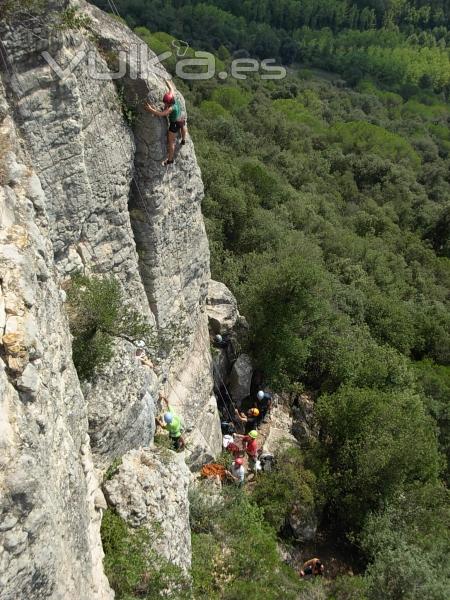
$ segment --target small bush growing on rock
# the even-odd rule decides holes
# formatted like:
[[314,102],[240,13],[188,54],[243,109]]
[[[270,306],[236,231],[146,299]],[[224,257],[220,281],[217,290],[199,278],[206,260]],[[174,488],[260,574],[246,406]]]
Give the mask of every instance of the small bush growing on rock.
[[153,538],[149,531],[144,528],[133,529],[118,515],[109,508],[104,514],[101,527],[101,534],[105,556],[104,563],[105,571],[111,586],[116,593],[115,600],[130,600],[134,598],[143,598],[147,600],[158,600],[163,597],[169,600],[188,600],[190,596],[188,580],[180,569],[163,558],[152,549]]
[[214,529],[218,519],[223,509],[223,504],[221,496],[216,496],[212,495],[211,490],[207,483],[200,482],[194,486],[191,486],[189,490],[190,516],[190,524],[192,532],[199,534],[202,533],[211,533]]
[[122,457],[119,457],[113,460],[113,461],[106,471],[103,480],[107,481],[111,480],[118,470],[119,467],[122,463]]
[[133,104],[130,103],[126,96],[124,86],[118,86],[118,97],[123,117],[129,126],[132,127],[136,121],[137,117],[137,111],[136,107],[137,97],[135,103]]
[[227,469],[229,470],[231,468],[233,461],[233,457],[231,453],[225,451],[220,454],[215,460],[216,463],[222,465]]
[[136,311],[125,305],[119,283],[112,277],[105,278],[74,275],[67,290],[67,308],[70,324],[70,329],[73,336],[73,360],[80,379],[87,380],[91,379],[99,368],[108,363],[113,355],[113,339],[118,337],[132,341],[143,338],[151,348],[153,344],[150,328],[143,317]]
[[89,16],[82,13],[75,7],[69,7],[60,14],[59,21],[58,29],[63,30],[73,30],[88,29],[92,23],[92,21]]
[[169,435],[162,433],[157,433],[154,437],[154,442],[155,446],[166,449],[173,450],[173,444],[169,436]]

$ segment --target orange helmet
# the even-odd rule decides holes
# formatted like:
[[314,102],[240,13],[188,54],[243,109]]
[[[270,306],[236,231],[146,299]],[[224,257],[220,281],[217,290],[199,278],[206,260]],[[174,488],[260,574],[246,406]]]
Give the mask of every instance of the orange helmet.
[[251,408],[249,411],[249,415],[256,417],[259,416],[260,412],[258,408]]

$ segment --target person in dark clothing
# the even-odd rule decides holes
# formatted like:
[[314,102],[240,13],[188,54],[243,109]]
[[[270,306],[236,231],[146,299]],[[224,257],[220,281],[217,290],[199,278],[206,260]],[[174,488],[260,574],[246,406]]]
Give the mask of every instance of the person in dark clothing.
[[258,403],[258,407],[260,411],[260,421],[265,422],[268,416],[269,418],[272,405],[272,394],[262,391],[264,390],[259,390],[257,394]]
[[260,416],[260,412],[258,408],[253,407],[249,409],[246,413],[235,409],[235,414],[236,418],[239,422],[243,424],[245,433],[247,433],[251,430],[254,429],[257,423]]
[[233,423],[231,423],[228,421],[221,421],[221,430],[223,435],[232,435],[236,433],[236,429]]

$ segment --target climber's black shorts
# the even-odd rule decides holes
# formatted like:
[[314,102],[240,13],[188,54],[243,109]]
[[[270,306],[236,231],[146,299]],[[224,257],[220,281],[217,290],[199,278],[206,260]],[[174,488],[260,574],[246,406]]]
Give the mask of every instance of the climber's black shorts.
[[177,437],[177,438],[170,436],[169,436],[175,450],[181,449],[180,448],[180,443],[184,440],[182,440],[181,436]]
[[173,133],[178,133],[185,125],[185,120],[183,119],[178,121],[172,122],[169,123],[169,131]]

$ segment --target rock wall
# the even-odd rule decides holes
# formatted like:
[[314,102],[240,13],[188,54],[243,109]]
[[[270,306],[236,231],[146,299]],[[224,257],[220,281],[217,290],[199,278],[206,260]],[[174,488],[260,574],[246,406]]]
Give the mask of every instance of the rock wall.
[[[151,358],[158,364],[158,374],[149,372],[134,360],[134,346],[123,340],[117,340],[115,359],[96,380],[82,389],[89,405],[90,432],[96,464],[103,468],[125,451],[151,441],[155,399],[163,383],[172,403],[178,405],[193,436],[190,446],[196,455],[205,450],[212,455],[220,449],[218,416],[203,424],[205,410],[210,411],[212,379],[205,307],[209,267],[209,252],[200,207],[203,189],[192,143],[184,147],[173,167],[166,169],[159,163],[165,152],[165,123],[142,110],[142,102],[150,91],[154,100],[162,98],[165,87],[165,70],[139,63],[137,51],[130,51],[143,43],[124,26],[85,2],[50,2],[49,7],[77,6],[91,18],[90,31],[56,30],[57,16],[50,12],[30,23],[3,27],[2,39],[8,65],[2,76],[32,163],[41,179],[58,277],[62,279],[77,271],[100,274],[113,274],[121,283],[125,301],[141,313],[159,337],[158,353]],[[128,74],[118,82],[93,76],[87,64],[91,59],[99,72],[108,74],[121,49]],[[138,112],[134,133],[125,123],[118,95],[119,87],[122,95],[136,99]],[[62,68],[80,62],[61,79],[43,58],[43,50]]]
[[144,527],[148,529],[154,541],[152,545],[153,549],[172,563],[188,571],[191,565],[191,539],[189,523],[189,513],[188,490],[190,479],[190,472],[181,455],[164,448],[155,448],[128,452],[123,458],[122,464],[111,480],[105,483],[105,491],[109,504],[133,527]]
[[[130,214],[136,245],[139,250],[139,267],[149,306],[154,317],[161,342],[158,358],[164,390],[170,402],[183,416],[188,432],[188,454],[192,455],[191,462],[197,461],[199,457],[212,456],[221,450],[220,422],[212,394],[212,370],[206,305],[209,277],[209,249],[201,211],[203,185],[192,142],[188,139],[186,146],[177,148],[175,164],[167,169],[160,164],[166,155],[166,128],[164,121],[144,111],[143,106],[146,99],[159,104],[166,89],[166,80],[169,76],[160,64],[156,69],[152,64],[155,55],[125,27],[93,7],[86,7],[98,37],[98,46],[103,57],[117,57],[120,52],[127,72],[121,82],[125,99],[135,110],[134,134],[136,146],[133,179],[130,198]],[[183,97],[178,93],[179,100],[184,105]]]
[[106,506],[94,472],[87,430],[87,408],[71,358],[71,341],[63,306],[63,295],[56,280],[52,246],[49,240],[49,222],[45,207],[48,201],[36,174],[24,160],[16,135],[16,131],[0,88],[0,413],[0,600],[40,600],[44,598],[92,600],[106,600],[113,597],[101,567],[103,555],[99,533],[102,509]]
[[[182,149],[174,166],[166,170],[159,164],[165,153],[165,123],[143,112],[141,102],[150,92],[154,102],[163,96],[165,72],[152,67],[133,75],[136,59],[129,51],[124,59],[128,70],[119,87],[111,80],[92,77],[87,64],[92,59],[104,74],[110,70],[118,51],[141,43],[127,28],[84,2],[48,0],[45,14],[0,23],[0,200],[0,412],[0,600],[33,599],[98,600],[112,597],[103,573],[99,528],[104,501],[94,469],[102,471],[117,457],[152,442],[157,395],[162,388],[185,421],[189,452],[187,458],[195,464],[221,450],[220,422],[214,397],[205,302],[209,277],[209,253],[200,207],[203,190],[192,142]],[[135,358],[135,345],[124,339],[115,340],[115,357],[92,382],[80,385],[72,362],[71,342],[62,289],[68,277],[77,272],[117,277],[126,303],[139,312],[154,331],[159,343],[152,358],[156,369],[141,365]],[[69,6],[80,7],[91,19],[90,30],[59,28],[61,12]],[[124,121],[118,88],[126,99],[139,97],[137,120],[133,132]],[[72,64],[60,78],[43,57],[44,50],[64,69]],[[185,470],[180,456],[173,469],[182,478]],[[189,528],[186,521],[178,537],[181,545]]]

